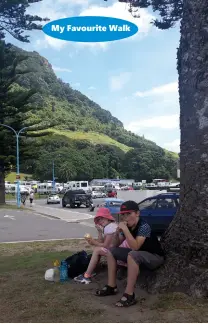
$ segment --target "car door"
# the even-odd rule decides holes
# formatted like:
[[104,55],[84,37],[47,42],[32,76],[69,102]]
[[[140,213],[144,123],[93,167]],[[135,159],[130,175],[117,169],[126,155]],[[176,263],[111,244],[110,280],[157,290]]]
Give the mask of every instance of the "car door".
[[145,220],[151,227],[152,230],[154,230],[155,224],[154,214],[157,203],[157,198],[153,197],[151,197],[144,200],[138,204],[140,210],[140,214],[141,218]]
[[157,232],[162,234],[168,227],[170,224],[173,218],[176,213],[177,209],[177,207],[175,199],[171,198],[161,197],[162,198],[158,198],[156,207],[152,215],[154,218],[154,227]]

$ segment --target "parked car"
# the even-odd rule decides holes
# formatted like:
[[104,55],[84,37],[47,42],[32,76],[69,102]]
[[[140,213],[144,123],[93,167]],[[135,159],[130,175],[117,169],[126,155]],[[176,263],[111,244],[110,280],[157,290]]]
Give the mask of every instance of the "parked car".
[[64,195],[62,199],[62,206],[63,208],[67,206],[68,204],[72,208],[76,207],[75,206],[79,207],[82,205],[83,205],[88,208],[89,208],[92,203],[92,195],[88,193],[86,193],[83,189],[80,189],[76,190],[68,190]]
[[116,198],[117,196],[117,191],[113,190],[109,190],[107,194],[108,197],[111,198]]
[[61,200],[59,196],[60,195],[54,194],[50,194],[47,198],[47,204],[60,204]]
[[121,204],[125,201],[120,199],[114,198],[107,198],[103,201],[105,202],[102,204],[103,207],[108,208],[111,214],[116,220],[117,221],[118,221],[118,217],[117,216],[120,210],[120,208]]
[[179,206],[179,194],[177,193],[162,193],[145,199],[138,204],[140,211],[140,215],[151,227],[153,231],[159,235],[161,235],[168,227],[176,213],[177,210]]
[[106,193],[99,191],[92,191],[92,198],[94,199],[98,198],[102,198],[106,197]]
[[[157,234],[157,235],[161,235],[168,227],[172,220],[179,206],[179,193],[162,193],[145,199],[138,204],[140,211],[140,217],[146,221],[151,227],[153,232]],[[121,216],[116,216],[120,210],[121,205],[124,201],[119,199],[111,198],[107,198],[104,202],[103,206],[109,209],[111,213],[118,222]]]
[[180,184],[177,184],[177,185],[173,187],[169,187],[167,190],[167,192],[180,192]]

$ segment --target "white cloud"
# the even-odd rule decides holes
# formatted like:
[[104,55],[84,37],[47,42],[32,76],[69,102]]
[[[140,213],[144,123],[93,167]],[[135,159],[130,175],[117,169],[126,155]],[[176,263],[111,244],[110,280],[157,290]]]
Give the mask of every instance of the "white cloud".
[[180,139],[176,139],[171,142],[165,143],[164,144],[163,146],[167,149],[171,151],[179,153],[180,151]]
[[162,85],[143,92],[139,92],[139,91],[135,93],[135,96],[140,97],[158,96],[162,95],[173,94],[177,94],[178,92],[178,81]]
[[69,43],[66,41],[65,41],[50,37],[46,35],[45,35],[43,39],[40,39],[36,40],[35,45],[35,47],[39,49],[42,48],[47,48],[51,47],[59,51]]
[[96,88],[93,86],[91,86],[87,89],[91,90],[95,90]]
[[[37,15],[44,18],[45,17],[49,18],[50,20],[51,21],[62,18],[64,18],[73,14],[72,8],[68,6],[67,9],[67,13],[66,10],[66,6],[62,6],[61,4],[61,0],[52,1],[50,0],[45,0],[40,2],[32,4],[31,5],[28,10],[29,13]],[[75,0],[78,1],[80,0]]]
[[[153,20],[154,16],[149,13],[146,9],[139,9],[138,12],[140,14],[140,18],[134,18],[130,12],[128,10],[128,5],[126,5],[126,3],[115,2],[110,6],[105,6],[105,4],[98,6],[96,5],[92,5],[88,8],[80,13],[80,16],[100,16],[113,17],[123,19],[132,22],[138,26],[139,28],[139,32],[135,35],[129,38],[122,40],[125,41],[130,40],[147,35],[147,34],[153,26],[149,23]],[[89,47],[94,47],[98,48],[105,49],[109,46],[111,42],[108,42],[104,43],[82,43],[79,45],[83,45]]]
[[[80,6],[85,7],[89,5],[89,4],[88,0],[70,0],[70,5],[73,6]],[[65,4],[69,5],[69,0],[57,0],[55,1],[59,4]]]
[[63,68],[54,66],[52,66],[53,70],[59,72],[73,72],[71,70],[67,68]]
[[[148,34],[148,33],[152,27],[150,23],[153,17],[146,9],[139,9],[140,18],[134,18],[128,11],[128,6],[124,3],[116,2],[109,6],[105,6],[105,2],[101,5],[90,5],[88,0],[59,0],[53,1],[49,0],[45,0],[39,3],[31,5],[30,13],[38,15],[41,17],[48,17],[51,21],[72,16],[73,16],[74,12],[74,7],[80,7],[80,16],[103,16],[119,18],[127,20],[136,24],[139,28],[139,32],[135,35],[129,38],[119,41],[126,41],[134,39],[138,39]],[[37,40],[36,43],[37,46],[43,48],[51,47],[54,49],[59,50],[69,44],[77,47],[81,49],[84,48],[90,48],[96,54],[98,49],[106,50],[111,43],[112,42],[88,43],[73,43],[56,39],[51,37],[45,36],[44,39]]]
[[141,119],[137,121],[130,122],[125,128],[130,131],[133,132],[137,133],[142,129],[150,128],[167,129],[178,129],[179,125],[179,115],[177,114],[173,114],[175,115],[168,115],[160,116],[156,116],[144,119]]
[[125,73],[120,73],[120,74],[115,76],[111,76],[109,79],[109,86],[111,91],[116,91],[120,90],[130,81],[131,77],[132,74],[129,72],[123,72]]
[[[41,17],[46,17],[50,19],[50,21],[56,20],[61,18],[65,18],[73,15],[73,13],[72,9],[68,6],[66,11],[66,6],[61,5],[60,0],[53,1],[49,0],[45,0],[40,2],[32,4],[29,8],[28,12],[31,14],[34,14]],[[45,48],[49,48],[50,47],[59,51],[60,50],[68,44],[70,44],[66,41],[61,40],[45,35],[42,31],[43,38],[37,39],[34,43],[35,47],[39,49]],[[43,24],[47,24],[49,22],[47,22]]]

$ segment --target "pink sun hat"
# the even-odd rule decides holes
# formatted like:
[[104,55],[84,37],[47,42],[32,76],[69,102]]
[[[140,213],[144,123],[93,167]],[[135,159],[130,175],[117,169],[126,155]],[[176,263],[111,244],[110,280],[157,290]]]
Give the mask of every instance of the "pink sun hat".
[[100,218],[101,217],[109,220],[115,222],[115,220],[111,214],[108,208],[102,207],[98,209],[95,217],[94,218],[95,225],[97,222],[97,218]]

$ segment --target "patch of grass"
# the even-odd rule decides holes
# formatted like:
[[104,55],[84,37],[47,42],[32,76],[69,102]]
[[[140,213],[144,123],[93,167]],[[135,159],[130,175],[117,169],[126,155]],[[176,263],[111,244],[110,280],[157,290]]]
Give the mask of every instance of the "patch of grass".
[[72,239],[68,240],[59,240],[42,242],[38,241],[37,242],[19,243],[0,243],[0,256],[2,257],[10,255],[14,255],[20,256],[22,255],[34,253],[51,252],[73,251],[85,250],[90,251],[90,247],[84,239],[82,240],[75,239]]
[[166,149],[164,149],[164,150],[166,154],[171,156],[176,159],[179,159],[179,154],[175,152],[169,151]]
[[[14,182],[16,179],[16,172],[12,172],[7,175],[5,180],[8,181],[12,182],[10,183],[14,183]],[[30,174],[20,173],[20,180],[24,181],[25,179],[25,177],[31,178],[33,176]]]
[[[34,199],[36,200],[43,199],[47,199],[48,195],[49,194],[43,194],[35,193],[34,195]],[[5,196],[6,200],[8,201],[12,200],[16,200],[16,195],[13,193],[7,193]],[[63,196],[63,194],[59,194],[59,197],[62,198]]]
[[[208,314],[208,305],[206,300],[193,300],[189,297],[183,294],[174,293],[152,296],[145,293],[145,299],[141,298],[142,291],[137,290],[135,294],[139,297],[137,304],[129,309],[122,309],[114,307],[115,302],[119,299],[120,295],[103,298],[99,298],[94,295],[96,288],[101,287],[106,283],[107,272],[99,273],[91,285],[81,285],[75,284],[73,280],[63,283],[58,282],[54,283],[45,281],[44,276],[45,270],[52,267],[55,260],[62,260],[76,251],[87,249],[86,244],[83,240],[62,240],[62,241],[9,244],[0,244],[0,254],[1,258],[0,267],[1,302],[0,303],[0,322],[32,322],[45,323],[43,322],[82,323],[90,322],[99,323],[126,322],[130,323],[147,322],[206,322]],[[124,287],[120,281],[118,286],[121,294]]]
[[99,309],[95,309],[92,304],[87,307],[84,299],[81,294],[76,296],[77,289],[75,285],[70,285],[70,283],[53,283],[44,281],[44,273],[46,269],[52,267],[54,260],[66,258],[71,253],[52,253],[54,252],[43,253],[39,252],[23,256],[3,257],[0,268],[1,295],[0,312],[0,322],[7,322],[34,322],[88,322],[94,321],[101,315],[103,311]]
[[76,132],[70,131],[63,131],[55,129],[49,129],[52,133],[68,137],[68,138],[76,140],[86,140],[93,144],[102,144],[111,145],[115,146],[119,148],[125,152],[127,152],[132,149],[132,148],[125,145],[115,140],[104,134],[100,134],[95,132],[82,132],[74,131]]
[[0,205],[0,209],[5,209],[20,210],[30,210],[25,207],[20,206],[22,207],[19,208],[18,206],[14,205],[6,204],[2,204],[4,205]]
[[163,311],[169,310],[170,311],[176,309],[194,309],[195,304],[196,305],[191,298],[186,295],[182,293],[176,292],[172,292],[174,293],[170,293],[159,295],[156,302],[154,303],[153,308],[158,310]]

